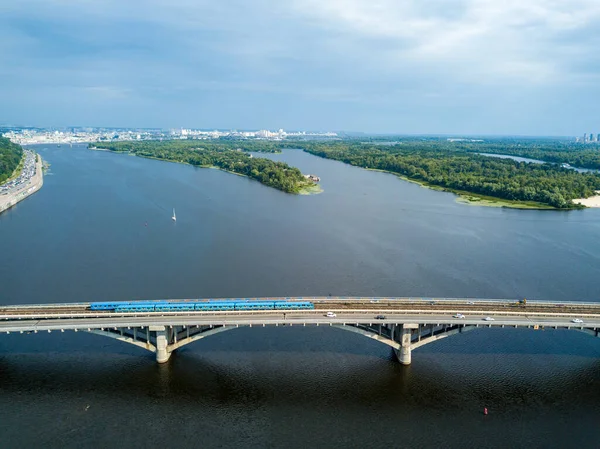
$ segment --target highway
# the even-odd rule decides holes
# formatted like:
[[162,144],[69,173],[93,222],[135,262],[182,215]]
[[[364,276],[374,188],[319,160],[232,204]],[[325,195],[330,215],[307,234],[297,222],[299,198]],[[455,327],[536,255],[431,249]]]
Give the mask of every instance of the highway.
[[151,314],[147,313],[142,316],[132,314],[128,316],[104,314],[97,316],[90,316],[37,319],[15,319],[0,321],[0,332],[74,330],[131,327],[166,326],[247,326],[315,325],[390,324],[418,323],[425,325],[437,324],[489,327],[552,327],[583,329],[600,329],[600,315],[583,319],[584,323],[573,323],[571,316],[539,316],[535,315],[511,316],[495,316],[494,321],[484,321],[490,314],[467,315],[464,319],[455,318],[449,314],[437,314],[385,313],[385,319],[376,319],[372,312],[346,313],[339,311],[334,318],[326,317],[321,311],[292,313],[286,312],[284,319],[283,312],[266,312],[241,313],[237,312],[223,313]]

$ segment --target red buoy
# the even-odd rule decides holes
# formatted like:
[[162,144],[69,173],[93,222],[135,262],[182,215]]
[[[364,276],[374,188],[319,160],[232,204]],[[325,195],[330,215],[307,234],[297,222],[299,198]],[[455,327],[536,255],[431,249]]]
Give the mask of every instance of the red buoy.
[[484,407],[484,415],[488,415],[488,411],[487,407]]

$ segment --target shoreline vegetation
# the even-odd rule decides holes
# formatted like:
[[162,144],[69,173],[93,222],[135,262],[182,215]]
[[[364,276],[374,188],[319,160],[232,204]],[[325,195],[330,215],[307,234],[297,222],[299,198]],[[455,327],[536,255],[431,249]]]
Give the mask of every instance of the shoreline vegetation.
[[492,207],[501,207],[519,209],[556,210],[556,208],[542,203],[532,202],[504,200],[490,196],[480,195],[474,194],[470,192],[451,189],[429,184],[425,182],[409,178],[394,172],[378,169],[365,168],[365,170],[389,174],[398,178],[404,181],[416,184],[421,187],[433,190],[451,193],[457,196],[457,202],[468,205]]
[[256,180],[265,185],[292,194],[312,194],[321,192],[320,187],[314,182],[305,178],[298,168],[292,167],[285,163],[273,161],[265,158],[254,157],[248,152],[278,153],[282,150],[274,146],[263,146],[254,141],[222,141],[216,142],[192,140],[172,140],[168,141],[116,142],[96,142],[87,147],[93,150],[105,150],[122,153],[126,153],[142,157],[172,162],[187,164],[202,168],[214,168],[227,172]]
[[24,154],[22,149],[19,145],[12,143],[9,139],[5,138],[0,135],[0,185],[4,184],[16,178],[20,175],[24,165]]
[[[582,173],[554,164],[534,164],[476,154],[488,152],[488,145],[479,141],[468,150],[463,142],[451,142],[447,140],[413,138],[404,140],[363,142],[355,140],[320,142],[284,142],[284,148],[299,148],[313,155],[342,162],[362,168],[387,172],[429,188],[450,192],[459,196],[458,201],[476,205],[525,209],[582,209],[587,206],[573,200],[592,197],[600,187],[600,175],[596,173]],[[499,146],[496,152],[500,155]]]

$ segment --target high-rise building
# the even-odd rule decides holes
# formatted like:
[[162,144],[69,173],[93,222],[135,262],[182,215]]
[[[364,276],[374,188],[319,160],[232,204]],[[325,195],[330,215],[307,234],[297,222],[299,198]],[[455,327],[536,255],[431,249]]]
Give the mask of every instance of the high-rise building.
[[588,141],[587,133],[584,133],[583,138],[583,143],[587,143]]

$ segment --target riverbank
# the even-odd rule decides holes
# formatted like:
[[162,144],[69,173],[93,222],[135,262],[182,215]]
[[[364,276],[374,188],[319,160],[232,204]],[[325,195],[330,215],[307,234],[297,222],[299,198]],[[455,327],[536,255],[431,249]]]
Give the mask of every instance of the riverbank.
[[476,194],[470,192],[457,190],[426,183],[427,182],[412,179],[394,172],[378,169],[365,168],[366,170],[380,172],[390,174],[395,176],[402,180],[413,183],[428,189],[452,193],[457,196],[456,202],[463,204],[476,206],[495,207],[500,207],[516,209],[545,210],[569,210],[567,209],[558,209],[542,203],[533,202],[515,201],[507,200],[494,197]]
[[39,190],[43,185],[43,165],[41,157],[38,153],[37,155],[36,168],[36,173],[26,185],[14,192],[11,192],[0,196],[0,213],[1,213],[17,204]]

